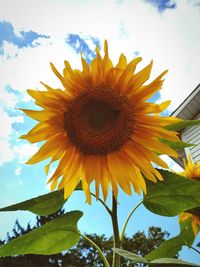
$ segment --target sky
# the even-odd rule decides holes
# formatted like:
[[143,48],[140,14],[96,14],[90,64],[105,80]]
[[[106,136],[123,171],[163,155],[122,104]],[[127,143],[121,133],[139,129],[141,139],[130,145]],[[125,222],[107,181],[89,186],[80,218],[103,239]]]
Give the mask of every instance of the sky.
[[[73,68],[81,68],[80,51],[89,63],[95,56],[94,50],[97,44],[102,52],[103,40],[107,39],[109,47],[109,53],[113,62],[117,63],[119,55],[123,52],[129,60],[140,55],[144,60],[138,65],[138,70],[145,67],[153,58],[154,62],[151,79],[156,78],[164,69],[169,69],[163,88],[151,101],[159,102],[171,99],[171,104],[168,110],[168,115],[184,100],[199,83],[200,41],[200,0],[179,0],[175,1],[165,0],[62,0],[14,0],[0,0],[0,124],[0,206],[5,206],[49,192],[46,184],[47,178],[44,172],[45,161],[33,166],[26,166],[25,161],[38,150],[39,145],[20,140],[19,136],[31,129],[35,122],[25,116],[18,108],[34,108],[33,100],[27,95],[26,89],[34,88],[43,89],[40,83],[42,81],[54,87],[62,87],[50,68],[49,62],[53,62],[58,69],[62,71],[65,59],[69,60]],[[75,192],[65,206],[66,211],[76,209],[83,210],[86,215],[80,220],[79,227],[83,232],[111,234],[111,225],[108,217],[99,203],[94,200],[92,206],[85,204],[85,199],[82,193]],[[147,231],[148,227],[153,225],[158,226],[174,235],[178,234],[179,230],[177,217],[169,218],[154,215],[140,206],[127,228],[127,233],[130,235],[139,230]],[[28,212],[8,212],[0,214],[0,238],[4,238],[7,232],[11,230],[17,217],[22,225],[26,225],[30,221],[33,225],[36,217]],[[135,193],[131,198],[121,192],[119,198],[119,221],[121,227],[124,219],[134,205],[138,203],[140,199]],[[185,260],[198,263],[200,260],[200,256],[196,253],[184,248],[180,255]],[[171,169],[180,170],[179,166],[167,157]],[[199,235],[195,243],[200,241]]]

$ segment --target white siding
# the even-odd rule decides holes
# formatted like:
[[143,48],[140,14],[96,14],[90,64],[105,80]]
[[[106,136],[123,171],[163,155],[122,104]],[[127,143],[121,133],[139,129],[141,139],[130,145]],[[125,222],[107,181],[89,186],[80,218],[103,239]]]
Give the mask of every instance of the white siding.
[[199,84],[186,99],[182,103],[171,115],[172,116],[178,117],[184,119],[192,119],[198,115],[200,111],[200,84]]
[[[185,129],[181,134],[182,140],[189,143],[196,144],[197,146],[186,148],[186,154],[190,153],[194,161],[195,162],[199,161],[200,163],[200,125],[198,125]],[[196,119],[200,119],[200,113],[199,115],[194,118]]]
[[[200,83],[191,93],[181,104],[171,115],[185,120],[200,119]],[[185,148],[185,150],[179,152],[180,158],[181,159],[174,159],[177,163],[183,167],[183,163],[180,161],[185,158],[186,160],[186,156],[189,152],[190,153],[194,161],[199,161],[200,163],[200,125],[198,125],[188,128],[187,128],[181,132],[180,132],[182,140],[188,143],[196,144],[196,146],[194,147]]]

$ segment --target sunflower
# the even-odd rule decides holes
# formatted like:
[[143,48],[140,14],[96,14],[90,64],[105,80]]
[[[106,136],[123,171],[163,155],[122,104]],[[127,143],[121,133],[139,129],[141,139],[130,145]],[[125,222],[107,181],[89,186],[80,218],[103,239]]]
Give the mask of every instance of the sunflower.
[[195,236],[197,236],[199,229],[198,229],[200,226],[200,218],[197,216],[193,214],[188,212],[183,212],[185,213],[180,214],[179,220],[183,222],[184,221],[190,219],[191,219],[192,223],[192,225],[193,231]]
[[153,166],[153,163],[168,169],[167,165],[157,154],[166,154],[173,157],[178,157],[177,153],[167,145],[160,142],[161,138],[173,141],[179,141],[177,133],[163,128],[179,120],[175,118],[158,116],[169,106],[170,100],[160,104],[151,103],[146,100],[155,94],[161,88],[166,70],[150,83],[146,85],[143,84],[149,79],[152,67],[152,62],[140,71],[135,72],[137,64],[142,60],[139,56],[128,63],[124,53],[120,55],[118,63],[114,66],[108,55],[108,48],[106,40],[104,46],[104,57],[101,56],[98,48],[96,48],[96,56],[89,65],[81,55],[82,71],[71,68],[70,63],[66,60],[62,76],[51,62],[51,68],[62,84],[63,89],[54,89],[43,83],[45,91],[27,90],[28,94],[35,99],[35,103],[43,109],[33,110],[21,109],[30,117],[38,121],[37,125],[22,138],[32,143],[46,141],[39,150],[27,163],[33,164],[50,158],[50,162],[45,168],[47,173],[51,163],[58,160],[57,168],[49,181],[53,191],[58,184],[58,189],[64,189],[64,198],[69,197],[81,181],[87,203],[91,203],[90,184],[95,181],[95,193],[98,199],[100,188],[106,201],[110,185],[115,198],[120,186],[125,193],[132,195],[132,186],[138,194],[142,191],[146,194],[146,187],[144,176],[154,182],[163,178]]
[[[197,163],[194,163],[190,154],[189,153],[187,163],[184,159],[184,172],[181,172],[180,175],[187,177],[187,178],[195,180],[200,182],[200,163],[196,162]],[[192,226],[195,236],[196,236],[198,232],[198,228],[200,225],[200,218],[197,214],[197,212],[200,216],[199,212],[200,210],[199,208],[195,208],[193,209],[188,211],[181,214],[180,215],[179,219],[180,221],[184,221],[190,218],[191,218],[192,222]],[[194,213],[196,214],[193,214]]]
[[187,163],[184,158],[184,172],[180,173],[182,175],[190,179],[197,180],[195,181],[200,181],[200,163],[196,162],[197,163],[194,163],[190,154],[188,156]]

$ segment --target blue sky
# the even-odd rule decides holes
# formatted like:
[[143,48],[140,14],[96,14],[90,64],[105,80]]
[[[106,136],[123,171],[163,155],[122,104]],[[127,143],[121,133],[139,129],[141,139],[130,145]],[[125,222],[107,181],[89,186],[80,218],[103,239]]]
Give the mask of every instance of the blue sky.
[[[31,1],[16,0],[13,5],[12,0],[0,0],[0,67],[2,74],[0,78],[0,121],[3,126],[0,130],[0,179],[1,183],[0,194],[1,207],[17,202],[48,192],[44,170],[45,162],[32,166],[28,166],[23,163],[38,150],[39,145],[33,145],[19,139],[20,135],[26,133],[36,122],[24,116],[17,108],[34,108],[33,102],[26,93],[26,89],[31,88],[41,89],[40,81],[46,82],[53,87],[61,87],[60,83],[51,72],[49,62],[53,63],[62,71],[64,59],[68,59],[74,68],[81,68],[80,51],[89,63],[93,59],[96,44],[102,50],[104,38],[108,40],[111,59],[116,63],[121,51],[130,60],[137,55],[144,57],[140,69],[154,59],[152,78],[159,74],[165,69],[169,69],[163,89],[151,100],[158,102],[171,99],[172,101],[169,112],[176,108],[181,102],[196,86],[199,82],[199,63],[200,31],[199,27],[200,19],[199,1],[186,0],[174,1],[166,1],[142,0],[138,1],[126,0],[95,1],[89,0],[63,1],[65,0],[53,1],[48,0],[40,1]],[[65,206],[67,210],[79,209],[84,211],[85,215],[79,224],[81,231],[111,234],[111,226],[109,220],[100,204],[94,200],[92,206],[85,204],[84,194],[75,192]],[[154,215],[140,207],[128,226],[127,231],[130,235],[138,230],[147,230],[150,225],[160,226],[174,235],[178,233],[178,227],[177,218],[167,218]],[[33,224],[36,218],[28,212],[14,212],[12,213],[2,213],[0,223],[0,237],[4,238],[7,231],[11,230],[16,218],[24,225],[30,220]],[[131,198],[121,192],[119,199],[120,203],[119,210],[120,224],[131,209],[140,199],[135,193]],[[196,262],[200,261],[198,255],[191,251],[184,249],[181,255],[184,259]],[[178,169],[177,165],[170,161],[172,168]],[[195,243],[200,240],[199,235]]]

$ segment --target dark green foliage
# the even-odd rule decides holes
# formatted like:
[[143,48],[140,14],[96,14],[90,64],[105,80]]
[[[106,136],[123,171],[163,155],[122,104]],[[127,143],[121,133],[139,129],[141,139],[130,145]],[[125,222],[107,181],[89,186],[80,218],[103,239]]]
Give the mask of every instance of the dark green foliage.
[[[124,243],[123,248],[128,249],[137,254],[143,256],[145,255],[160,245],[170,234],[166,232],[161,230],[161,228],[155,227],[150,227],[146,236],[144,232],[138,232],[131,237],[124,237]],[[85,267],[104,267],[101,259],[95,249],[85,240],[81,239],[77,246],[72,249],[66,252],[63,258],[63,266],[76,267],[76,266]],[[112,237],[108,238],[105,235],[90,234],[86,235],[95,242],[101,249],[106,256],[111,265],[112,259],[112,253],[113,242]],[[133,266],[133,265],[129,259],[122,258],[121,262],[121,266]],[[134,266],[144,266],[142,264]]]

